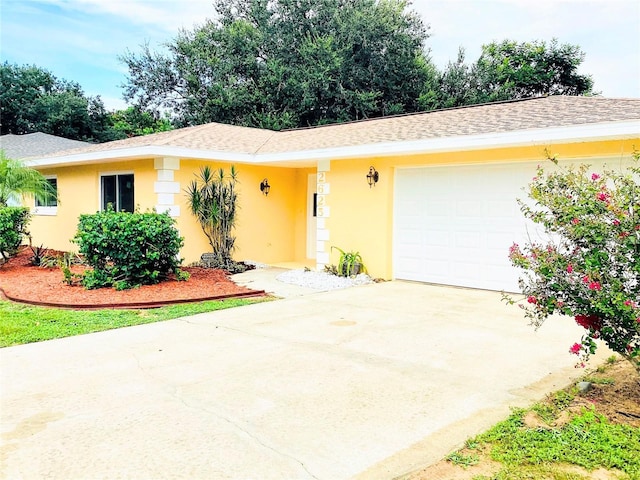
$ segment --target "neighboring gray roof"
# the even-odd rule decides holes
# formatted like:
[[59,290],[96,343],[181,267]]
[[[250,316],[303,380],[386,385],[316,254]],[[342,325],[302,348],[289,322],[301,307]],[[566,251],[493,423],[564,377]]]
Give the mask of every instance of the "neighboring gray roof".
[[36,156],[44,156],[67,150],[86,147],[91,144],[87,142],[78,141],[39,132],[28,134],[19,135],[9,134],[0,136],[0,149],[3,149],[7,157],[14,159],[19,159]]
[[110,152],[111,159],[120,152],[131,156],[131,151],[149,151],[174,149],[188,155],[187,149],[193,152],[194,157],[207,152],[228,154],[269,156],[290,154],[297,158],[306,158],[308,152],[369,147],[399,145],[409,142],[440,140],[478,135],[498,136],[515,132],[573,127],[587,131],[588,127],[619,122],[640,122],[640,99],[620,99],[596,97],[553,96],[493,103],[322,126],[276,132],[260,129],[212,123],[94,145],[83,148],[39,156],[51,159],[64,156],[100,158],[101,152]]

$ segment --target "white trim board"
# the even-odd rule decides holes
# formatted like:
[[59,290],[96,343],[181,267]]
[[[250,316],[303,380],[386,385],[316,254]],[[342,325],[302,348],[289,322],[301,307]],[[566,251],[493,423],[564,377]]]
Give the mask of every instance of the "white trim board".
[[138,158],[167,157],[190,158],[250,164],[274,165],[285,164],[292,166],[301,165],[312,161],[413,154],[471,150],[480,149],[543,145],[557,143],[572,143],[637,138],[640,134],[640,119],[631,121],[610,122],[535,129],[527,129],[509,132],[430,138],[420,140],[374,143],[343,147],[303,150],[275,153],[241,153],[158,145],[151,145],[68,155],[59,157],[45,157],[28,161],[28,165],[35,168],[95,163],[109,160],[120,161]]

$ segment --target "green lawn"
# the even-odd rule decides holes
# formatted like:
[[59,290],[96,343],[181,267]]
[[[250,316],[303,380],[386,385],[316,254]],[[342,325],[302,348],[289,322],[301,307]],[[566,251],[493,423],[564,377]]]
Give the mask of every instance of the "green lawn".
[[155,309],[139,310],[70,310],[29,306],[8,301],[0,301],[0,347],[4,347],[53,339],[160,321],[268,301],[270,298],[251,298],[249,299],[234,299],[174,305]]
[[[610,422],[607,417],[598,411],[598,401],[587,407],[588,401],[580,400],[580,392],[573,386],[549,396],[545,401],[538,403],[527,409],[516,409],[509,418],[477,437],[467,440],[464,448],[450,454],[447,458],[449,462],[470,470],[467,478],[471,480],[587,480],[592,478],[591,471],[600,470],[598,478],[614,480],[640,480],[640,428],[628,424]],[[600,367],[595,373],[585,378],[597,385],[612,387],[614,383],[621,381],[620,372],[616,381],[606,375],[614,361],[612,356],[608,365]],[[618,406],[616,390],[610,388],[603,390],[602,401]],[[497,462],[492,474],[473,474],[473,468],[480,468],[490,461]],[[532,416],[540,420],[538,426],[530,425],[525,419]]]

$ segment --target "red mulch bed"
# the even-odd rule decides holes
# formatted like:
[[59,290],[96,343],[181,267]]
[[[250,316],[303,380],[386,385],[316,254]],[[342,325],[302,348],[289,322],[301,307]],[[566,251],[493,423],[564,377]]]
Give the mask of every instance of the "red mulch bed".
[[[32,253],[29,247],[23,249],[6,263],[0,266],[0,297],[3,292],[8,299],[29,304],[73,308],[148,308],[169,304],[227,298],[265,295],[263,291],[256,291],[234,284],[224,271],[195,267],[182,268],[191,275],[189,280],[180,282],[172,279],[153,285],[120,291],[110,288],[87,290],[80,286],[70,286],[63,283],[63,274],[59,268],[43,268],[30,265]],[[85,269],[81,266],[76,266],[71,269],[75,273],[80,273]]]

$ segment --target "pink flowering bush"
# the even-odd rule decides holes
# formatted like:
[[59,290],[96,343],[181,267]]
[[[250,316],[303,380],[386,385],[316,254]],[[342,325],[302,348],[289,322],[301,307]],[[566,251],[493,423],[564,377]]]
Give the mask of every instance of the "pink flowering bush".
[[[640,170],[637,166],[640,154],[633,152],[634,164],[625,171],[609,170],[593,174],[585,164],[577,168],[560,168],[556,171],[547,173],[541,166],[527,191],[533,203],[518,202],[526,218],[543,227],[550,237],[547,243],[514,244],[509,250],[510,263],[524,271],[518,283],[525,298],[517,302],[533,325],[539,327],[551,314],[558,313],[573,317],[585,331],[580,343],[576,343],[568,349],[585,361],[597,348],[596,340],[602,340],[613,350],[632,363],[640,375]],[[505,299],[513,305],[517,301],[505,294]]]

